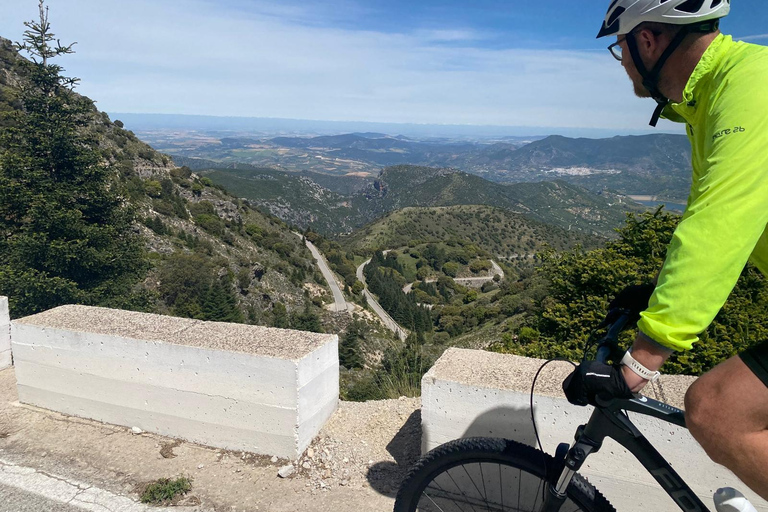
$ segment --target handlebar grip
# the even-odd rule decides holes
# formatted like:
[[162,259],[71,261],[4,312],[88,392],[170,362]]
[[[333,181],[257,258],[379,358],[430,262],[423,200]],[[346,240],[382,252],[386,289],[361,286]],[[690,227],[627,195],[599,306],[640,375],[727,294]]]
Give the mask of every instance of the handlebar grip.
[[600,362],[605,363],[611,354],[613,348],[617,343],[618,336],[630,319],[628,312],[623,312],[609,328],[607,333],[600,342],[596,357],[596,360]]
[[606,344],[602,344],[597,352],[596,360],[605,364],[607,360],[611,353],[611,347]]

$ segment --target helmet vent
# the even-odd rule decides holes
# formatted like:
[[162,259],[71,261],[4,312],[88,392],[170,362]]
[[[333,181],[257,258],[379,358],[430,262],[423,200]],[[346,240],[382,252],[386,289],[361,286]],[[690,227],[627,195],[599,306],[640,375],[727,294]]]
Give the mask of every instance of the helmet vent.
[[625,11],[626,9],[623,7],[618,7],[612,14],[610,18],[608,20],[606,24],[608,26],[610,26],[614,24],[618,19]]
[[[675,10],[688,13],[694,14],[699,12],[704,4],[705,0],[688,0],[674,8]],[[716,0],[714,1],[720,1]]]
[[711,5],[710,8],[713,8],[721,4],[722,2],[722,0],[713,0]]

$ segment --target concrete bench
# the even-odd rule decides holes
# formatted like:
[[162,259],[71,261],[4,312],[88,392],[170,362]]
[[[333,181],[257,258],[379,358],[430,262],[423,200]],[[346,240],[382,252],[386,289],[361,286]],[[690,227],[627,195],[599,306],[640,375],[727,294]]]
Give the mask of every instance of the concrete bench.
[[11,338],[20,401],[67,414],[140,429],[220,448],[293,458],[300,456],[338,405],[338,336],[235,324],[208,322],[149,314],[83,306],[63,306],[11,322]]
[[11,352],[10,323],[9,310],[7,297],[0,297],[0,370],[10,367],[12,363]]
[[[445,442],[463,437],[486,436],[514,439],[534,447],[535,437],[531,420],[530,394],[533,377],[545,361],[475,350],[448,349],[422,379],[422,451],[426,452]],[[712,495],[719,487],[732,486],[744,492],[761,511],[768,507],[729,471],[711,461],[687,430],[646,416],[630,413],[630,418],[700,497],[704,503],[712,503]],[[620,510],[679,510],[675,504],[635,458],[616,442],[608,439],[598,453],[590,456],[581,471]],[[564,362],[555,362],[544,368],[537,381],[534,410],[538,429],[545,450],[552,455],[559,443],[572,443],[577,427],[588,421],[593,408],[573,406],[566,401],[560,385],[574,367]],[[695,377],[663,375],[659,385],[647,386],[646,395],[682,408],[685,392]]]

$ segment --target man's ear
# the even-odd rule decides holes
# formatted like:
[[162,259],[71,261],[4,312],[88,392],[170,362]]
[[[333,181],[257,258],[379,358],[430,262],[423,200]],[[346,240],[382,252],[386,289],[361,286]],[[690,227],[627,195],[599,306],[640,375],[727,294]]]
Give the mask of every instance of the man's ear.
[[638,48],[641,54],[651,59],[658,58],[664,50],[666,46],[662,44],[662,35],[649,29],[641,29],[634,33]]

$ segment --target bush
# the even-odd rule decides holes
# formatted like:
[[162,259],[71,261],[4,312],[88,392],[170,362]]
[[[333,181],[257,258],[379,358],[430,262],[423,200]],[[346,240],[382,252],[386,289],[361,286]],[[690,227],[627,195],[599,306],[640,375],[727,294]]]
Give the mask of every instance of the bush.
[[452,262],[447,262],[442,266],[442,270],[447,276],[455,278],[458,274],[460,267],[458,263]]
[[144,190],[147,195],[154,198],[159,198],[162,194],[162,187],[160,182],[155,180],[149,180],[144,182]]
[[474,273],[478,273],[491,270],[492,266],[491,262],[488,260],[475,259],[470,264],[470,270]]
[[186,477],[180,477],[174,480],[168,479],[161,479],[149,484],[141,494],[141,503],[150,503],[160,505],[170,504],[177,497],[187,494],[192,488],[190,479]]
[[192,173],[189,167],[183,166],[179,168],[175,168],[170,171],[170,176],[181,179],[189,179]]
[[351,288],[352,293],[356,295],[358,295],[363,291],[364,287],[363,283],[356,279]]
[[224,225],[221,219],[215,215],[201,214],[194,217],[194,222],[205,231],[217,236],[221,236],[224,230]]

